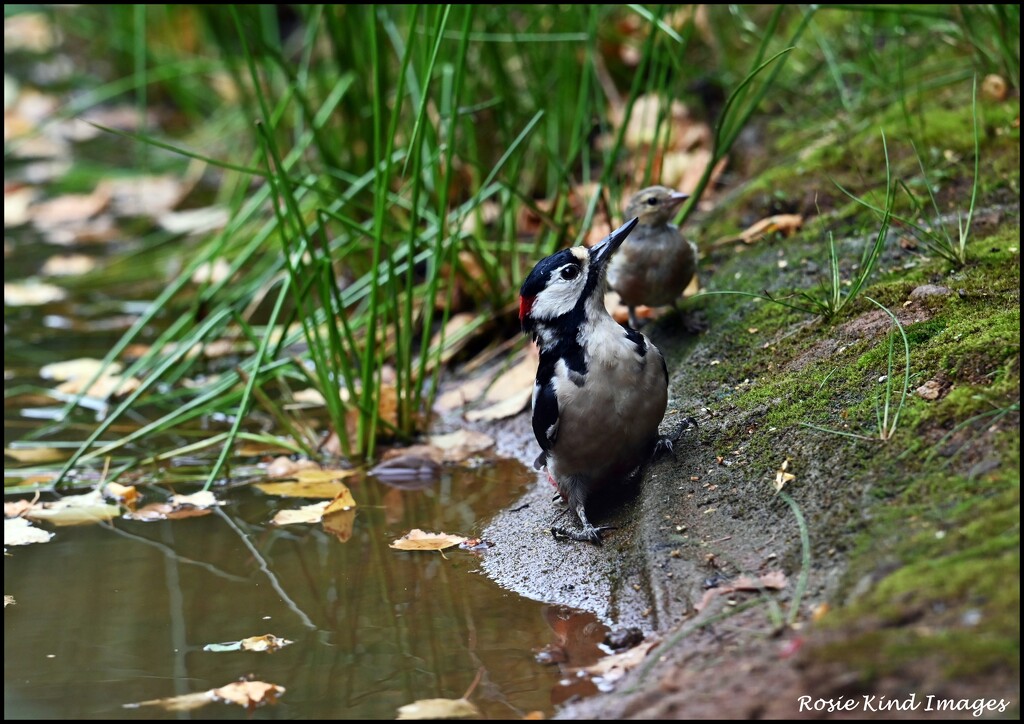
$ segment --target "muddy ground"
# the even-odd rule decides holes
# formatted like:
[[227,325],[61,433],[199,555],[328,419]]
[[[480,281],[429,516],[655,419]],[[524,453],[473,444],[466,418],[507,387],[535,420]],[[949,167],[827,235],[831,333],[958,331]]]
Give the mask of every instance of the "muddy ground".
[[[602,546],[554,541],[548,529],[561,508],[543,476],[518,503],[496,516],[483,534],[496,545],[484,558],[485,572],[501,585],[530,598],[592,611],[612,632],[638,628],[644,639],[623,639],[623,662],[589,678],[603,693],[565,697],[558,718],[1016,718],[1019,710],[1019,196],[1012,182],[991,184],[976,212],[969,265],[958,269],[924,250],[905,229],[893,228],[870,286],[831,322],[772,302],[731,294],[689,298],[679,305],[683,313],[704,318],[706,333],[686,334],[680,312],[669,312],[643,329],[666,352],[671,374],[670,401],[662,432],[675,433],[690,415],[700,426],[681,435],[675,456],[650,465],[640,487],[604,504],[590,519],[615,527]],[[830,222],[748,245],[724,244],[704,252],[701,276],[704,290],[774,294],[818,289],[829,260],[823,230],[842,215],[818,208]],[[902,396],[905,365],[902,340],[890,315],[866,299],[869,295],[893,313],[905,330],[911,356],[906,400],[889,440],[882,440],[876,410],[884,411],[887,375],[898,381],[890,393],[890,416]],[[532,463],[537,451],[526,412],[501,425],[499,452]],[[852,276],[866,238],[855,233],[837,237],[845,278]],[[572,664],[572,641],[565,641],[566,654],[554,661],[571,681],[583,676]],[[736,204],[756,213],[756,196]],[[888,368],[890,339],[894,341],[894,368]]]

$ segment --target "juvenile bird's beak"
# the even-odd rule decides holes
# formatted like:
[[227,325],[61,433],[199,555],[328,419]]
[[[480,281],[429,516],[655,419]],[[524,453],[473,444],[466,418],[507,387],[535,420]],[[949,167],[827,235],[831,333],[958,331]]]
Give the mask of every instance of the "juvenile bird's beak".
[[639,217],[634,217],[614,231],[599,243],[589,249],[590,261],[593,265],[603,266],[612,255],[621,245],[632,230],[639,222]]
[[668,202],[669,208],[675,208],[679,206],[690,197],[690,195],[682,192],[674,192],[668,196]]

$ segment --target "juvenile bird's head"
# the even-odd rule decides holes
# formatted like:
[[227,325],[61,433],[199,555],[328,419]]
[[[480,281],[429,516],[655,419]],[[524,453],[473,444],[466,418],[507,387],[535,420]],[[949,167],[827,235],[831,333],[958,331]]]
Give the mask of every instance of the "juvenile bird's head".
[[585,321],[607,313],[604,304],[606,263],[637,224],[638,218],[632,218],[592,248],[580,246],[562,250],[539,261],[524,282],[520,291],[520,319],[524,333],[531,334],[543,345],[554,338],[570,334],[575,336]]
[[625,211],[626,217],[638,217],[641,224],[652,226],[659,226],[670,222],[682,202],[689,198],[688,194],[677,192],[665,186],[652,186],[641,190],[632,196],[627,204]]

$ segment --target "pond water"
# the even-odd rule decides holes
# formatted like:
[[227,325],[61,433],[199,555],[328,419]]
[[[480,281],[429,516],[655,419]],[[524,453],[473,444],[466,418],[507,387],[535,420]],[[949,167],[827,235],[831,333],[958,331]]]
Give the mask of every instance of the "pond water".
[[[277,705],[256,709],[255,719],[393,718],[400,706],[425,698],[460,698],[480,671],[483,679],[470,697],[486,718],[520,718],[533,710],[549,715],[558,696],[559,668],[537,662],[536,652],[564,635],[551,608],[501,590],[478,572],[478,554],[455,548],[445,553],[390,550],[388,543],[413,527],[471,532],[494,506],[510,501],[534,477],[513,461],[469,471],[453,471],[428,490],[397,490],[370,479],[352,486],[359,505],[349,540],[343,542],[319,526],[276,527],[267,524],[280,502],[247,486],[228,493],[229,504],[204,517],[150,523],[117,519],[110,524],[59,528],[50,544],[18,548],[5,562],[5,591],[18,601],[5,612],[5,718],[173,718],[183,716],[151,707],[125,708],[126,704],[208,690],[245,676],[286,687]],[[205,645],[270,633],[295,642],[273,653],[204,652]],[[197,718],[239,718],[246,715],[240,707],[212,704],[191,713]]]
[[[4,592],[16,601],[4,609],[5,718],[66,719],[216,718],[297,719],[392,719],[400,707],[426,698],[460,698],[480,678],[469,698],[485,718],[520,718],[534,711],[547,717],[565,697],[593,691],[563,674],[562,664],[585,665],[596,660],[605,628],[590,615],[541,604],[501,589],[481,573],[480,557],[501,551],[403,552],[388,545],[413,528],[477,536],[492,515],[537,482],[536,473],[513,460],[484,460],[472,466],[446,466],[437,480],[416,490],[392,487],[371,476],[346,479],[358,504],[350,529],[334,535],[319,524],[276,526],[269,523],[275,512],[314,501],[268,495],[247,483],[214,490],[224,505],[201,517],[147,522],[116,517],[111,522],[59,527],[38,525],[56,534],[49,543],[9,548],[4,567]],[[153,290],[135,284],[74,290],[63,300],[39,305],[5,308],[5,449],[29,439],[60,404],[40,394],[54,384],[38,376],[41,365],[81,356],[102,357]],[[277,703],[252,710],[216,702],[185,713],[133,704],[210,690],[245,677],[285,688]],[[155,472],[163,477],[135,480],[147,501],[195,491],[209,460],[194,458]],[[47,257],[64,251],[33,239],[15,239],[7,254],[5,282],[34,275]],[[268,633],[295,642],[273,653],[206,651],[206,646]],[[32,497],[26,493],[11,494],[11,485],[23,485],[32,466],[5,456],[5,502]],[[95,426],[95,411],[77,412],[52,438],[79,440]],[[176,446],[182,441],[145,440],[149,453]],[[98,467],[77,480],[100,479]],[[144,410],[132,420],[144,423]]]

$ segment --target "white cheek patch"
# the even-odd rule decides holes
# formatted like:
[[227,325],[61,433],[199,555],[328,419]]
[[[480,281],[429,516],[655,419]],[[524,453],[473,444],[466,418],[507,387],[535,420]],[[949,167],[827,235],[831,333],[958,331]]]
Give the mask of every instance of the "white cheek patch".
[[548,285],[535,297],[530,314],[533,318],[541,320],[555,318],[572,310],[583,292],[585,285],[587,273],[585,268],[573,279],[568,280],[562,279],[561,272],[564,266],[553,271],[549,278]]

